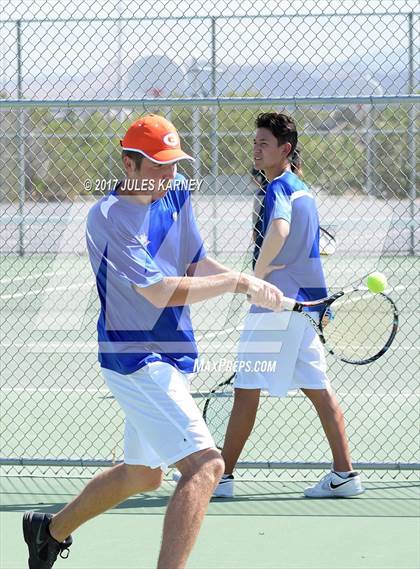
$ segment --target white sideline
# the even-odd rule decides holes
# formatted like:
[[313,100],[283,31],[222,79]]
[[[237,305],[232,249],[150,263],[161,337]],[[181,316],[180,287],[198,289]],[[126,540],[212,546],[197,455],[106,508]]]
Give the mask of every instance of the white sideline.
[[31,280],[40,278],[45,277],[49,278],[50,277],[57,276],[65,274],[69,274],[69,271],[56,271],[58,272],[39,273],[34,275],[30,274],[30,275],[16,277],[0,279],[0,284],[6,284],[15,282]]
[[94,285],[93,281],[92,283],[86,283],[78,284],[78,283],[70,285],[55,287],[51,287],[30,291],[23,293],[17,293],[6,295],[0,295],[0,299],[5,300],[9,300],[15,298],[21,298],[41,294],[59,291],[64,291],[76,288],[78,289],[90,287],[91,289]]
[[[70,388],[66,387],[60,388],[55,387],[49,388],[39,387],[41,388],[31,387],[26,388],[24,387],[0,387],[0,393],[56,393],[90,393],[100,395],[111,396],[111,393],[106,389],[84,388]],[[365,392],[339,391],[340,397],[348,397],[385,398],[401,398],[408,399],[420,397],[420,392],[416,393],[410,392],[406,393],[402,392],[385,392],[381,393],[371,392]],[[208,392],[203,390],[199,391],[192,391],[192,394],[198,396],[206,396]],[[296,397],[306,397],[303,393],[297,391],[289,394],[289,396]],[[263,394],[267,399],[270,396]]]

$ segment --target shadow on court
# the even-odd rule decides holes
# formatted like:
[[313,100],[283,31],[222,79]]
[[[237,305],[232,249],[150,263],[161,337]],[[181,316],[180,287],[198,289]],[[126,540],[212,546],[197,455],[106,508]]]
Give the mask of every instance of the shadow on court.
[[[213,499],[187,569],[264,569],[268,568],[305,569],[413,569],[419,566],[420,558],[419,529],[420,483],[404,481],[366,481],[367,492],[357,499],[311,500],[303,497],[302,492],[308,482],[298,481],[237,480],[234,499]],[[155,565],[160,542],[164,513],[176,484],[166,480],[160,490],[146,495],[137,495],[81,527],[76,533],[68,561],[57,560],[57,569],[152,569]],[[21,537],[21,513],[27,509],[56,513],[83,488],[88,480],[73,478],[0,477],[0,536],[2,544],[0,559],[0,569],[23,569],[26,565],[26,549]]]

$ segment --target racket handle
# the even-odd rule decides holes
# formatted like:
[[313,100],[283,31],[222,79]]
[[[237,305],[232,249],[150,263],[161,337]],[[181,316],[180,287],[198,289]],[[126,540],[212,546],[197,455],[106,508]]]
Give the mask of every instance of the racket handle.
[[[296,300],[286,297],[283,298],[282,306],[282,310],[291,311],[293,311],[296,304]],[[252,303],[251,296],[251,295],[247,294],[247,300]]]
[[294,308],[296,304],[296,301],[293,299],[286,297],[283,298],[282,306],[283,310],[292,311],[293,311]]

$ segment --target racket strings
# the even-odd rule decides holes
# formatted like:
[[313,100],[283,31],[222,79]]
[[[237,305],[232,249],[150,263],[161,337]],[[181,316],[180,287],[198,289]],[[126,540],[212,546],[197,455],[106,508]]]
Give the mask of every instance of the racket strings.
[[324,338],[328,347],[340,358],[350,361],[361,361],[369,359],[381,351],[387,344],[394,326],[394,310],[393,305],[385,295],[374,295],[368,292],[360,291],[354,291],[333,302],[331,306],[333,318],[323,329]]
[[206,422],[209,427],[218,448],[222,448],[228,423],[230,417],[233,404],[233,387],[232,383],[228,383],[220,386],[210,395],[206,402],[203,415]]

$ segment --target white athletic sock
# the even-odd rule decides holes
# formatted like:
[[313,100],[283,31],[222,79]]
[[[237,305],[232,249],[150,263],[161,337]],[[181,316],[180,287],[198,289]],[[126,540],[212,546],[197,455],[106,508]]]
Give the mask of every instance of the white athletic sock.
[[348,478],[350,474],[354,472],[353,470],[349,471],[342,472],[334,470],[334,472],[338,475],[343,478]]

